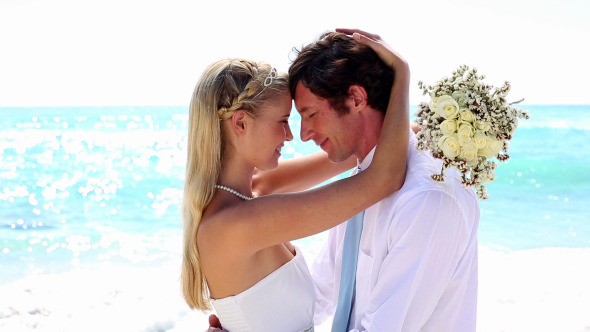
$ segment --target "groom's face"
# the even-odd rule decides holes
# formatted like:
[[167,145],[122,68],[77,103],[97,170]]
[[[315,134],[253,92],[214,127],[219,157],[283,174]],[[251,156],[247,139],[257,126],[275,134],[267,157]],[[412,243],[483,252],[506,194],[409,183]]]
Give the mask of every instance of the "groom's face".
[[325,151],[332,162],[341,162],[356,154],[359,148],[360,137],[362,136],[361,128],[351,114],[339,115],[337,111],[332,108],[327,100],[314,94],[300,82],[297,86],[294,98],[295,106],[301,116],[301,131],[300,135],[303,142],[312,140]]

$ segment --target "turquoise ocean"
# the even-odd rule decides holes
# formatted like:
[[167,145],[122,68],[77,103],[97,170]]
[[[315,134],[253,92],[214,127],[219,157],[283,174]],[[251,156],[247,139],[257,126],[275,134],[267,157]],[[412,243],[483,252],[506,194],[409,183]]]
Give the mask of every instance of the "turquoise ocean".
[[[152,266],[178,256],[182,229],[180,210],[186,156],[187,106],[167,107],[60,107],[0,108],[0,284],[38,273],[57,273],[95,262],[105,262]],[[498,164],[496,181],[487,187],[491,199],[480,201],[481,215],[479,234],[480,244],[495,250],[510,251],[552,247],[590,247],[590,106],[524,105],[532,114],[531,120],[522,120],[512,140],[508,162]],[[298,137],[300,120],[294,110],[289,121],[296,138],[283,149],[283,158],[290,158],[319,150],[313,143],[302,143]],[[304,244],[312,239],[299,240]]]

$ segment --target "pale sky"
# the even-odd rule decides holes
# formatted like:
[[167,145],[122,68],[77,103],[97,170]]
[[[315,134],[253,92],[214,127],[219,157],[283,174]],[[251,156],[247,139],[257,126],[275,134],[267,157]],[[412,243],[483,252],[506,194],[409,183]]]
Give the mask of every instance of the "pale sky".
[[429,84],[449,74],[462,63],[476,68],[496,87],[507,80],[513,84],[509,99],[525,99],[525,104],[590,104],[590,50],[590,0],[497,0],[491,1],[443,0],[399,1],[300,0],[296,1],[152,0],[0,0],[0,106],[188,105],[192,91],[201,73],[209,63],[224,57],[244,57],[269,62],[281,71],[287,71],[292,56],[291,49],[312,41],[319,34],[337,27],[358,28],[379,34],[408,60],[412,71],[411,104],[426,100],[417,86],[419,79]]

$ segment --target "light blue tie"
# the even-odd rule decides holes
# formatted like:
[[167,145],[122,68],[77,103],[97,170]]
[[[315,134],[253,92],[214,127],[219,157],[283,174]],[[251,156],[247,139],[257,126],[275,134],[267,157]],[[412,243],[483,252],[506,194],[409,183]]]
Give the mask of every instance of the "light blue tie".
[[332,332],[341,332],[348,331],[348,328],[355,289],[356,272],[358,257],[358,253],[363,225],[363,220],[365,211],[363,211],[347,221],[347,226],[344,241],[342,260],[342,264],[341,279],[338,302],[332,326]]

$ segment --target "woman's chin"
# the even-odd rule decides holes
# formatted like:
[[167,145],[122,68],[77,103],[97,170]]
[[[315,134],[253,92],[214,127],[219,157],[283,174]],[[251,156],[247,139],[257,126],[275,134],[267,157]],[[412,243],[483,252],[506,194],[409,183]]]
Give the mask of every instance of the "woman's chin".
[[275,169],[278,168],[279,163],[277,158],[263,166],[257,167],[258,170],[265,171],[270,171]]

